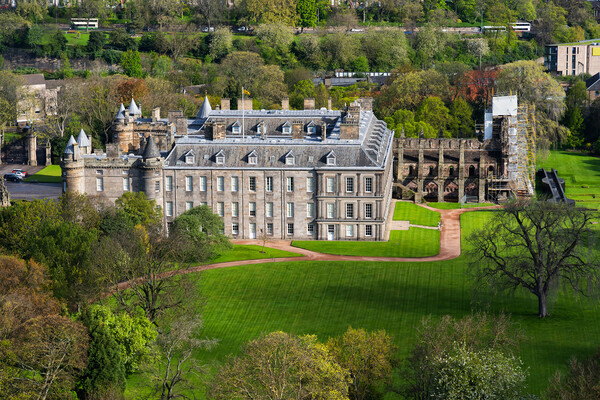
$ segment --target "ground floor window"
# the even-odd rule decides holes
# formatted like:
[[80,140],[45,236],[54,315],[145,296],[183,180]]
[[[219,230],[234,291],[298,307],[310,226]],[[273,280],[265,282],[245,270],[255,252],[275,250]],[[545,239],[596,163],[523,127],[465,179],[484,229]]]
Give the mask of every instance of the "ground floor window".
[[354,226],[352,225],[346,225],[346,237],[353,237],[354,235]]
[[307,225],[307,231],[308,235],[313,235],[314,233],[314,223],[313,225],[312,223]]
[[232,234],[234,235],[238,235],[239,233],[239,224],[237,223],[233,223],[232,226]]
[[173,202],[169,201],[167,202],[166,203],[166,216],[173,216]]
[[267,223],[266,226],[266,232],[268,235],[272,235],[273,233],[273,223]]
[[370,236],[368,237],[372,236],[372,225],[366,225],[365,228],[365,236]]
[[294,224],[290,223],[288,224],[287,225],[287,231],[288,235],[293,235],[294,233]]

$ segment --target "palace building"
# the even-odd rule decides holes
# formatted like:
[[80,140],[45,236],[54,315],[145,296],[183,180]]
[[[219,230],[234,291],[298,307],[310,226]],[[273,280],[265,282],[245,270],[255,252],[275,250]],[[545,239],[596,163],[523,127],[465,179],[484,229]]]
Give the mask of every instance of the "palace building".
[[516,96],[494,97],[491,111],[487,112],[481,138],[459,139],[395,137],[384,122],[376,118],[371,107],[372,99],[359,99],[344,110],[314,109],[314,99],[305,99],[305,110],[289,110],[287,99],[283,101],[281,110],[252,110],[251,100],[238,101],[238,110],[231,110],[229,99],[222,99],[219,109],[212,109],[207,97],[195,118],[188,119],[180,112],[169,112],[166,118],[161,118],[160,109],[153,109],[150,118],[142,118],[140,109],[133,99],[128,107],[121,105],[112,126],[114,143],[107,145],[107,151],[92,151],[88,136],[82,131],[77,139],[71,138],[63,156],[63,190],[103,197],[113,201],[127,191],[142,191],[162,207],[166,226],[185,211],[200,205],[207,205],[223,218],[226,234],[233,238],[250,239],[265,236],[278,239],[323,240],[385,240],[392,195],[416,201],[500,201],[516,195],[527,196],[532,194],[534,133],[530,121],[533,111],[525,105],[518,106]]

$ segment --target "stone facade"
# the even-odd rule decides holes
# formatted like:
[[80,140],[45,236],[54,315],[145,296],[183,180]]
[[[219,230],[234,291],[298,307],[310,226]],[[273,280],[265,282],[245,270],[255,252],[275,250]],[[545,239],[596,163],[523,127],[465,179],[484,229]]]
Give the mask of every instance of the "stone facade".
[[[113,128],[115,143],[107,148],[107,154],[92,154],[89,148],[79,148],[80,139],[69,141],[63,160],[63,190],[100,196],[114,201],[126,191],[143,191],[163,207],[166,225],[189,208],[205,204],[223,217],[225,232],[233,238],[259,238],[263,235],[279,239],[362,240],[384,240],[393,182],[392,132],[368,110],[362,110],[360,103],[353,103],[345,112],[322,109],[316,110],[309,100],[306,110],[230,110],[226,100],[219,110],[213,110],[206,99],[196,118],[185,121],[185,128],[180,129],[182,116],[176,115],[180,123],[154,118],[154,124],[141,118],[139,110],[133,101],[127,110],[123,105],[117,114]],[[167,129],[151,131],[148,126],[156,128],[158,121]]]

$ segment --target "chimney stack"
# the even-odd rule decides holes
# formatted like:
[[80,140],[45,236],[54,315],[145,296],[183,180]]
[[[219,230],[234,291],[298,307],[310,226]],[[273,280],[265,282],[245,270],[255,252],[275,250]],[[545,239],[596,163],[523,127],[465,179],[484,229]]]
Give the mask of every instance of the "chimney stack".
[[228,98],[222,98],[221,101],[221,110],[230,110],[230,99]]
[[242,101],[242,99],[238,99],[238,110],[247,110],[245,111],[251,110],[253,109],[252,100],[253,99],[245,97]]
[[160,120],[160,109],[159,107],[155,107],[152,111],[152,122],[154,123]]
[[289,99],[288,97],[284,97],[283,99],[282,97],[282,103],[281,101],[282,106],[282,110],[289,110]]
[[305,98],[304,101],[304,110],[314,110],[315,108],[315,99],[313,98]]

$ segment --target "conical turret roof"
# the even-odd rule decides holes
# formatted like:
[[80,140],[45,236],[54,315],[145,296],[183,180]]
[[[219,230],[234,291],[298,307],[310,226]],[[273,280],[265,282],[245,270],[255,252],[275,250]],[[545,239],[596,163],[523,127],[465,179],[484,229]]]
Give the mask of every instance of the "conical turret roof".
[[75,138],[71,135],[69,140],[65,148],[64,153],[65,154],[74,154],[74,150],[73,145],[78,142],[76,142]]
[[212,110],[212,108],[209,101],[207,96],[205,96],[204,102],[196,116],[197,119],[205,119],[209,117],[209,115]]
[[121,103],[120,108],[116,115],[115,119],[118,120],[126,119],[125,118],[125,108],[123,104],[124,103]]
[[77,143],[78,143],[80,147],[90,147],[91,145],[90,141],[85,132],[83,129],[81,129],[77,139]]
[[158,158],[160,157],[160,153],[151,135],[150,134],[147,138],[146,145],[142,156],[144,160],[152,158]]
[[135,102],[136,101],[132,98],[131,102],[128,109],[128,113],[131,115],[141,115],[141,111],[140,110]]

